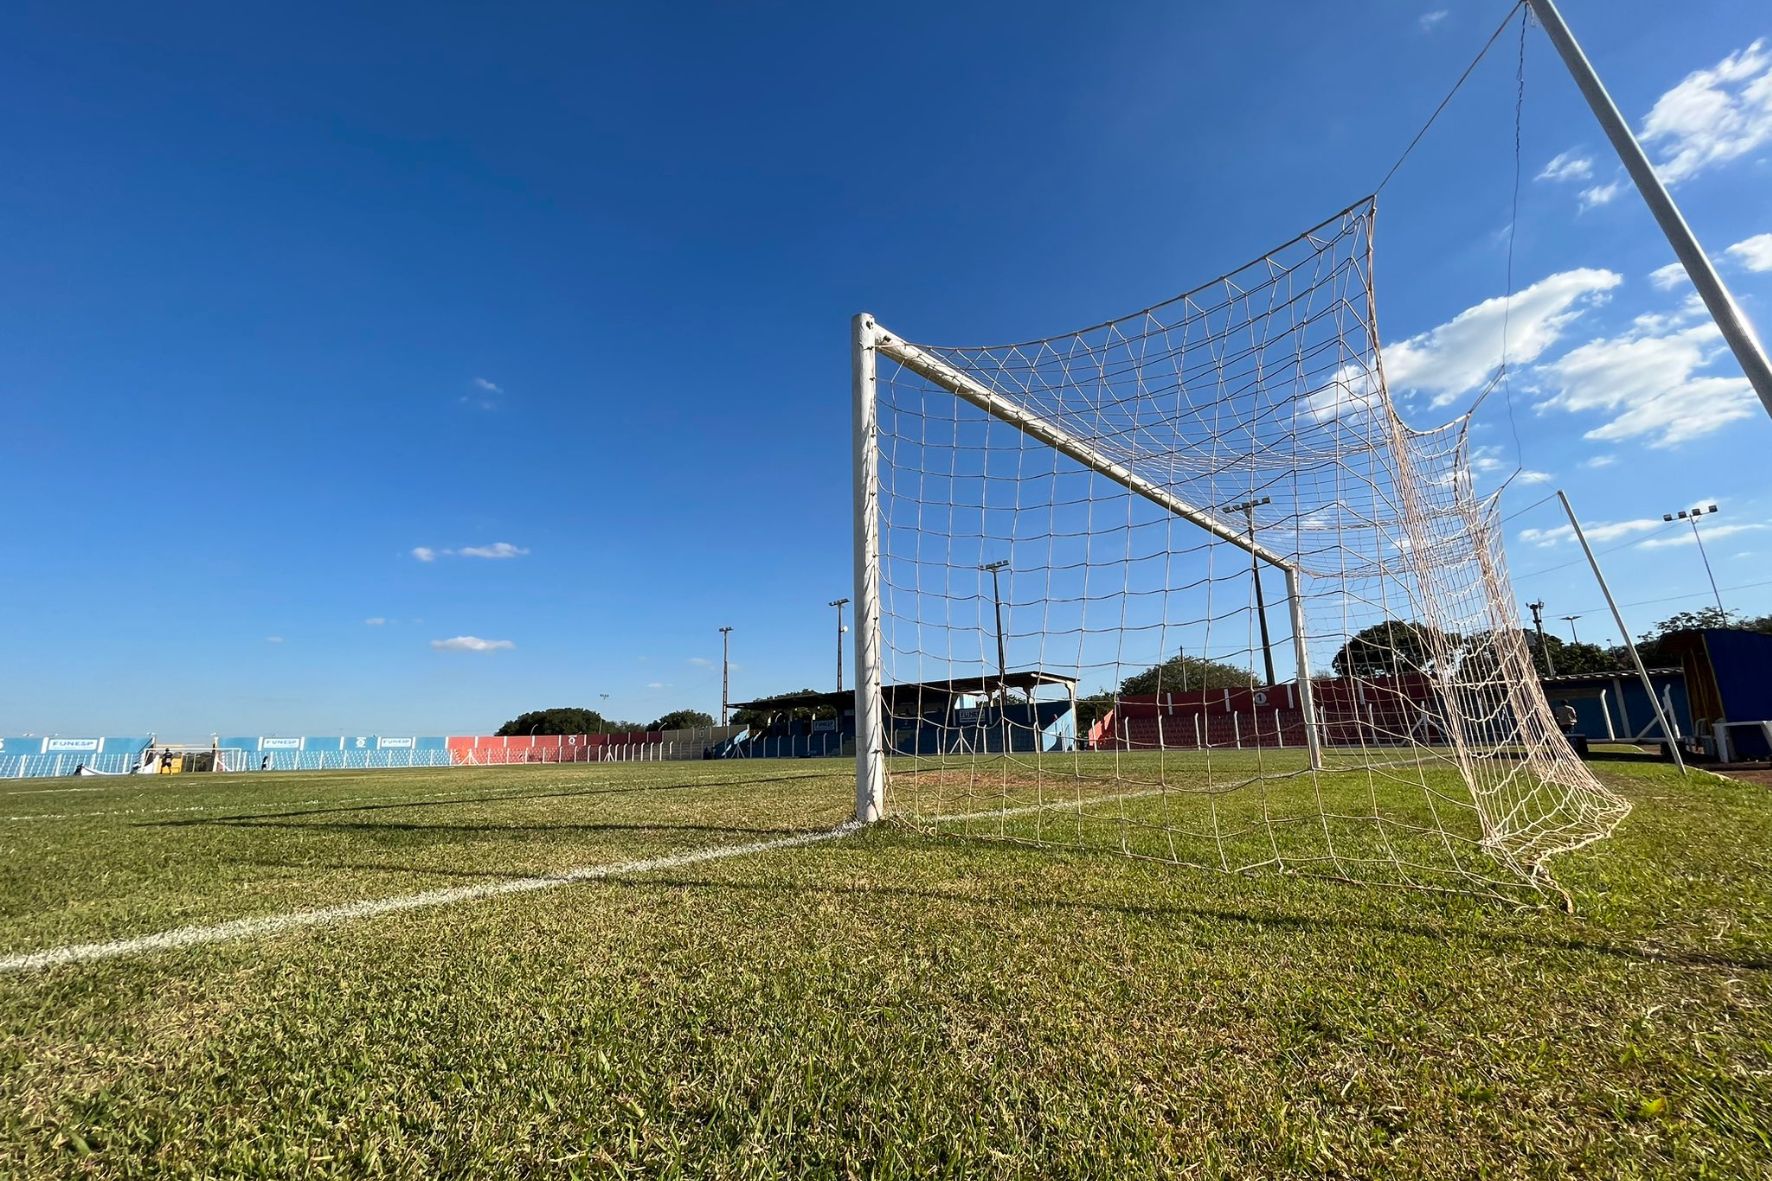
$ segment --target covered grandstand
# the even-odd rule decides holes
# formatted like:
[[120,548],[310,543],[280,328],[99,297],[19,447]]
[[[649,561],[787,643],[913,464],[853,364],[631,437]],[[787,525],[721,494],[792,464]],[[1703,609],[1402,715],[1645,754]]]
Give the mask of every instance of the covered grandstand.
[[[997,674],[884,686],[882,692],[886,734],[893,754],[990,753],[1057,750],[1072,742],[1077,679],[1032,669]],[[787,694],[734,704],[733,709],[763,717],[737,737],[710,750],[709,757],[816,757],[855,754],[854,692],[846,690]]]

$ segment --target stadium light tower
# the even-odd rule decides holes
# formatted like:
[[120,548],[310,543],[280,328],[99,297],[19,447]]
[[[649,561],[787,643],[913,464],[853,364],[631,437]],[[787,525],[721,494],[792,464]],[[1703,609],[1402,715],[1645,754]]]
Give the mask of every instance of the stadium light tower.
[[999,577],[1001,571],[1009,567],[1010,563],[1008,559],[1000,559],[980,566],[979,570],[991,572],[992,580],[997,648],[999,663],[999,703],[1006,698],[1006,660]]
[[1680,510],[1676,513],[1664,513],[1663,520],[1669,522],[1679,519],[1687,520],[1690,525],[1711,586],[1718,611],[1723,612],[1724,608],[1702,540],[1697,521],[1700,516],[1718,512],[1718,505],[1713,503],[1707,506]]
[[[604,732],[604,726],[607,721],[606,717],[600,712],[599,733]],[[607,704],[610,694],[606,693],[600,693],[599,696],[604,705],[605,712],[607,708]]]
[[[1246,516],[1251,549],[1252,574],[1267,685],[1271,687],[1276,683],[1276,678],[1260,571],[1261,561],[1254,551],[1256,526],[1254,509],[1271,503],[1271,498],[1265,496],[1258,499],[1221,507],[1222,512],[1243,512]],[[1304,670],[1300,670],[1300,677],[1306,675]]]
[[729,718],[729,637],[733,628],[729,626],[723,626],[718,629],[722,635],[722,700],[721,727],[727,726]]
[[1527,605],[1532,614],[1534,626],[1537,635],[1539,651],[1543,653],[1546,667],[1546,675],[1552,677],[1556,676],[1556,672],[1550,651],[1547,646],[1544,632],[1542,614],[1546,604],[1540,600]]
[[1566,615],[1560,618],[1569,623],[1571,628],[1572,643],[1578,644],[1580,643],[1575,624],[1582,616],[1578,615]]
[[843,622],[843,607],[850,602],[850,598],[845,597],[830,601],[828,605],[836,608],[837,614],[836,649],[836,660],[837,676],[836,691],[841,692],[843,688],[843,637],[847,629]]

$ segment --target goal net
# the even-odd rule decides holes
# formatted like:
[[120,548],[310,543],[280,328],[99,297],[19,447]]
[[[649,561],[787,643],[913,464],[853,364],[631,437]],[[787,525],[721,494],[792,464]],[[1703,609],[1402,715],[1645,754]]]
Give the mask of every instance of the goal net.
[[1273,870],[1519,897],[1555,888],[1545,859],[1606,836],[1629,808],[1575,758],[1535,680],[1504,569],[1496,504],[1472,488],[1466,416],[1436,430],[1414,431],[1399,419],[1383,378],[1372,283],[1373,200],[1367,199],[1236,271],[1156,306],[1065,335],[995,347],[912,345],[866,315],[855,319],[858,816],[891,816],[928,831],[1121,853],[1225,871]]

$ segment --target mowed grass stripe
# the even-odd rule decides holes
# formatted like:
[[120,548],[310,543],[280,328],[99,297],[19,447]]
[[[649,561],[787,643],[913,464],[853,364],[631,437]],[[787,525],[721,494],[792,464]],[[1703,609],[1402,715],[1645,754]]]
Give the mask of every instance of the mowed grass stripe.
[[846,836],[858,826],[852,823],[827,830],[732,846],[718,846],[681,854],[608,865],[582,867],[562,874],[517,879],[432,891],[210,925],[187,927],[136,938],[61,947],[0,958],[0,973],[28,971],[266,935],[413,910],[451,905],[509,894],[533,892],[620,875],[676,869],[711,861],[807,845]]

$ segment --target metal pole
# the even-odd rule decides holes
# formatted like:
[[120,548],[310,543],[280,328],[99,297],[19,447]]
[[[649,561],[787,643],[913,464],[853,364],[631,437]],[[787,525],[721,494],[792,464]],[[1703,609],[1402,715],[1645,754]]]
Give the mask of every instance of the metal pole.
[[1006,662],[999,579],[999,572],[1010,564],[1006,558],[979,567],[992,575],[997,648],[999,660],[999,700],[1006,691]]
[[1688,517],[1695,539],[1708,579],[1713,591],[1713,597],[1720,613],[1724,611],[1723,605],[1710,563],[1708,561],[1708,555],[1703,545],[1701,535],[1697,523],[1697,513]]
[[1674,731],[1655,693],[1653,685],[1643,665],[1631,635],[1566,494],[1559,489],[1557,494],[1622,636],[1625,645],[1668,744],[1674,760],[1684,776],[1686,770]]
[[843,688],[843,635],[845,631],[843,623],[843,607],[851,601],[846,597],[831,601],[827,605],[835,607],[837,611],[836,655],[836,691],[840,693]]
[[1625,122],[1552,0],[1527,0],[1595,115],[1767,411],[1772,416],[1772,365],[1753,331]]
[[1527,605],[1533,616],[1533,620],[1538,642],[1539,649],[1544,655],[1547,677],[1554,677],[1556,674],[1550,650],[1547,645],[1543,627],[1542,614],[1545,603],[1541,600]]
[[880,331],[872,316],[861,312],[852,321],[852,355],[854,559],[856,702],[856,820],[867,824],[884,816],[885,762],[882,709],[882,656],[879,583],[878,457],[876,383],[876,342]]
[[725,728],[729,723],[729,638],[732,630],[732,626],[723,626],[719,629],[722,635],[722,702],[721,725]]
[[1575,625],[1581,616],[1577,615],[1568,615],[1561,618],[1570,624],[1571,628],[1572,643],[1576,644],[1580,643],[1577,630]]

